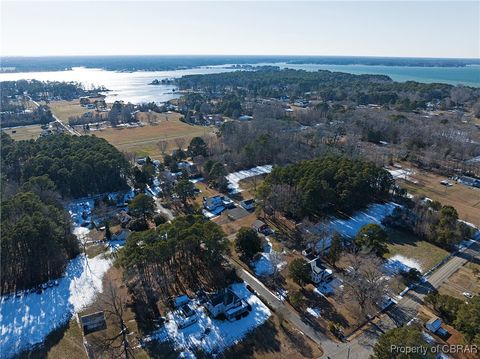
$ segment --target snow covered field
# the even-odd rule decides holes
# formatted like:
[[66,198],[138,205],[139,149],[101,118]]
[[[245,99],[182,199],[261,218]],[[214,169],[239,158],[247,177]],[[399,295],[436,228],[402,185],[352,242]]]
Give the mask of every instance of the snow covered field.
[[228,188],[233,192],[241,192],[241,189],[239,187],[239,182],[244,179],[251,177],[257,176],[263,174],[269,174],[272,170],[272,165],[265,165],[263,166],[259,166],[246,170],[244,170],[228,174],[226,177],[229,183]]
[[[74,314],[84,309],[94,301],[96,294],[102,291],[102,279],[107,270],[111,267],[112,261],[100,255],[88,260],[85,255],[81,254],[70,261],[63,277],[58,280],[58,286],[49,287],[40,294],[34,293],[25,294],[21,297],[7,296],[2,297],[0,301],[0,358],[9,358],[22,351],[28,349],[37,344],[42,343],[49,333],[69,321]],[[89,229],[80,225],[85,221],[90,221],[93,207],[93,199],[85,199],[80,201],[73,202],[67,207],[75,226],[73,232],[81,243],[85,242]],[[114,250],[122,245],[125,241],[116,241],[110,244],[110,250]]]
[[411,177],[411,176],[416,173],[412,170],[408,169],[388,169],[387,167],[387,171],[392,175],[394,179],[403,179],[410,182],[414,183],[418,183],[418,181],[417,181]]
[[42,294],[31,293],[19,298],[11,297],[7,300],[4,296],[0,303],[0,358],[8,358],[34,345],[42,342],[49,333],[69,320],[73,314],[80,311],[93,302],[96,294],[102,290],[102,278],[104,274],[111,266],[111,260],[98,256],[87,261],[85,255],[79,255],[69,263],[64,277],[58,280],[59,285],[46,289]]
[[423,269],[419,262],[414,259],[403,256],[398,253],[387,260],[384,266],[386,272],[391,275],[399,274],[401,272],[408,272],[409,270],[414,268],[423,273]]
[[390,202],[383,204],[373,204],[367,207],[365,210],[356,212],[353,216],[346,219],[342,219],[336,218],[331,220],[329,228],[332,232],[337,232],[344,236],[350,237],[354,237],[360,228],[366,224],[373,223],[381,225],[381,223],[384,218],[392,213],[393,209],[399,205],[392,202]]
[[272,250],[272,245],[270,239],[267,237],[265,237],[266,242],[264,246],[263,253],[261,253],[259,258],[253,263],[253,268],[257,276],[268,276],[273,274],[276,266],[278,271],[282,269],[286,264],[286,262],[281,260],[281,254]]
[[199,321],[192,325],[183,329],[179,329],[173,318],[173,313],[168,313],[167,318],[168,320],[163,328],[159,329],[146,338],[145,341],[157,340],[163,342],[171,340],[175,349],[183,353],[179,357],[188,358],[195,358],[194,353],[195,349],[200,349],[207,353],[213,354],[220,353],[229,347],[239,342],[251,331],[262,324],[270,317],[271,313],[269,309],[254,295],[247,290],[244,283],[232,284],[232,289],[239,297],[243,299],[251,305],[252,310],[247,316],[236,321],[231,322],[227,320],[223,321],[210,318],[203,307],[194,301],[192,306],[199,317]]
[[[355,212],[352,217],[344,218],[331,218],[327,225],[328,229],[331,234],[337,232],[345,237],[353,238],[362,226],[371,223],[380,224],[384,218],[392,213],[393,209],[399,205],[392,202],[387,203],[381,204],[376,203],[369,206],[364,210]],[[319,241],[316,245],[318,249],[325,248],[329,248],[331,243],[331,236],[322,241]],[[320,223],[319,226],[311,228],[307,228],[308,231],[312,233],[323,230],[325,225],[324,223]]]

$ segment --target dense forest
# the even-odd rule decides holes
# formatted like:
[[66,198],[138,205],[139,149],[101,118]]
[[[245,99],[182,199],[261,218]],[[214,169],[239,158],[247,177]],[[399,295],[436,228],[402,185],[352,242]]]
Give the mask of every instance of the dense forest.
[[376,166],[372,163],[359,160],[353,160],[342,157],[328,156],[314,160],[301,162],[283,167],[277,167],[269,174],[259,190],[260,197],[264,202],[264,208],[275,211],[279,211],[293,218],[302,218],[306,216],[322,216],[332,211],[351,212],[366,206],[371,202],[386,199],[394,183],[392,176],[385,170]]
[[[54,186],[51,181],[37,178],[32,178],[26,187],[9,199],[2,201],[1,207],[2,211],[1,226],[1,276],[0,289],[2,294],[12,291],[25,289],[58,277],[63,273],[69,260],[76,256],[79,252],[78,241],[76,237],[71,234],[70,217],[58,202],[43,201],[40,197],[54,192]],[[42,187],[41,183],[47,185]]]
[[125,188],[130,169],[128,163],[120,152],[104,140],[91,136],[80,137],[64,135],[51,136],[28,141],[13,141],[7,134],[2,133],[1,171],[2,177],[1,230],[1,293],[16,291],[34,286],[59,277],[65,269],[68,261],[79,253],[78,240],[71,232],[71,221],[69,213],[63,207],[62,197],[76,197],[94,193],[109,192]]
[[200,90],[212,96],[224,95],[225,93],[234,94],[241,100],[247,95],[251,97],[276,98],[288,97],[293,98],[301,98],[310,93],[318,97],[323,101],[334,101],[351,102],[361,105],[373,104],[384,105],[390,105],[407,110],[414,110],[418,108],[425,108],[427,103],[433,101],[446,101],[447,98],[452,99],[447,105],[452,107],[476,100],[480,94],[480,90],[461,86],[461,98],[456,99],[458,88],[447,84],[434,83],[428,84],[411,81],[403,82],[394,82],[390,77],[383,75],[356,75],[345,73],[320,70],[316,72],[300,70],[284,69],[269,66],[258,68],[254,71],[241,71],[204,75],[187,75],[177,80],[178,86],[182,89]]
[[126,181],[130,171],[130,167],[128,162],[121,153],[105,140],[92,136],[83,136],[79,137],[66,135],[59,135],[40,138],[35,141],[12,141],[6,134],[2,133],[2,181],[17,183],[22,183],[33,177],[46,175],[53,181],[61,195],[65,197],[79,197],[95,193],[104,193],[124,189],[126,185]]
[[199,280],[205,280],[204,284],[210,287],[222,284],[218,280],[218,275],[220,275],[219,266],[223,261],[223,256],[227,251],[227,241],[223,232],[218,225],[202,216],[190,216],[178,217],[170,223],[161,224],[155,229],[142,232],[135,232],[128,238],[126,244],[121,253],[121,264],[125,268],[130,285],[140,290],[146,287],[159,290],[167,299],[171,292],[171,287],[180,282],[185,286],[196,289],[203,284]]

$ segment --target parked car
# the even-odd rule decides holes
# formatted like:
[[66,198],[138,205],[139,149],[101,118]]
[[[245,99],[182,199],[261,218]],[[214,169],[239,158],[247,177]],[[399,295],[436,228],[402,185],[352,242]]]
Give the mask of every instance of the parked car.
[[463,294],[466,298],[471,299],[473,298],[473,294],[469,292],[463,292]]

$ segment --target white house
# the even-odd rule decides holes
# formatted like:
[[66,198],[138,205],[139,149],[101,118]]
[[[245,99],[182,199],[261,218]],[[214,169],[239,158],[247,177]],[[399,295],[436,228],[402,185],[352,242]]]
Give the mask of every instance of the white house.
[[223,314],[229,320],[234,320],[239,316],[243,315],[248,312],[248,304],[239,298],[233,291],[227,288],[214,293],[207,294],[207,300],[205,306],[211,315],[215,318]]
[[332,278],[334,272],[330,269],[325,267],[321,262],[320,258],[318,257],[309,262],[309,264],[311,268],[311,280],[315,283],[317,284],[321,282],[327,281]]

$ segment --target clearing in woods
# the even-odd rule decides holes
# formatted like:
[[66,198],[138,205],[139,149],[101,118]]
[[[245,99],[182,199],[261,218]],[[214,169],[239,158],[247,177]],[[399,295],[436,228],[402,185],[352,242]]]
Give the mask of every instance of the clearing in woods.
[[9,128],[3,128],[2,131],[3,131],[9,135],[12,139],[17,141],[35,139],[39,137],[43,130],[41,129],[41,125],[29,125],[25,126],[21,126]]

